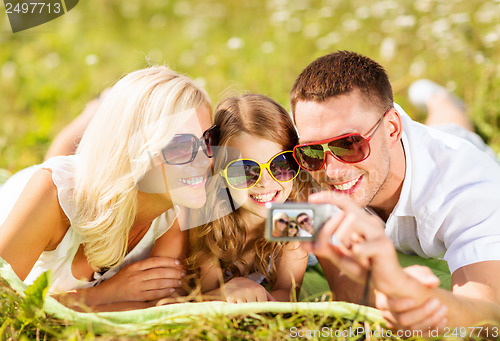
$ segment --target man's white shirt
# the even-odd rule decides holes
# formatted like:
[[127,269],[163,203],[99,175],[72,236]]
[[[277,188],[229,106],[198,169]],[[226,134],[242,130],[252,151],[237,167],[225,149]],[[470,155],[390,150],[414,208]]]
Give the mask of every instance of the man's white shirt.
[[463,266],[482,261],[493,260],[500,260],[500,166],[493,159],[464,139],[421,124],[414,121],[397,105],[395,106],[401,117],[403,126],[402,140],[406,161],[406,173],[399,201],[386,223],[386,233],[393,241],[397,249],[404,253],[413,253],[426,258],[444,258],[448,263],[451,273]]

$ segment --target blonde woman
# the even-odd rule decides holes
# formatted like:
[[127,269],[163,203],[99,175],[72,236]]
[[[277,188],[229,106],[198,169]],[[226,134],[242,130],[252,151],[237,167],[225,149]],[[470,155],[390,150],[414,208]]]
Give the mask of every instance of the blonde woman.
[[[183,259],[187,246],[187,241],[179,230],[177,221],[178,205],[196,208],[203,206],[206,200],[205,185],[210,166],[211,112],[211,104],[207,93],[190,79],[164,67],[151,67],[127,74],[113,86],[100,104],[82,139],[74,156],[59,156],[14,175],[0,190],[0,198],[10,198],[0,203],[0,256],[7,261],[22,280],[29,284],[47,270],[52,270],[54,280],[49,292],[67,302],[81,302],[98,310],[113,310],[146,307],[178,290],[184,272],[177,257]],[[147,258],[149,254],[162,256]]]
[[272,235],[275,237],[281,237],[286,236],[286,234],[289,224],[290,220],[288,216],[285,212],[278,212],[273,215],[273,228]]
[[[188,265],[199,277],[202,293],[213,299],[219,299],[234,303],[262,301],[288,301],[293,300],[303,279],[307,261],[307,255],[297,243],[279,243],[267,241],[264,236],[264,226],[267,210],[265,206],[267,202],[282,202],[295,197],[298,191],[296,181],[299,169],[290,151],[297,142],[297,135],[291,119],[286,110],[273,100],[263,95],[247,94],[242,96],[229,98],[219,104],[214,116],[215,123],[220,130],[219,148],[224,148],[224,152],[218,153],[214,163],[215,172],[219,172],[220,177],[208,186],[209,192],[207,206],[213,209],[212,216],[221,217],[208,224],[189,230],[190,250]],[[227,200],[221,200],[226,192],[230,193]],[[269,292],[265,287],[265,281],[269,287]]]

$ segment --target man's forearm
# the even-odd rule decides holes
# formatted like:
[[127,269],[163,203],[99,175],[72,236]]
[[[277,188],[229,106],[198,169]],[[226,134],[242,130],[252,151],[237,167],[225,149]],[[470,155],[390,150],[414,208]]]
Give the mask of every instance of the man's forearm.
[[470,327],[480,323],[489,322],[494,322],[500,325],[500,305],[497,303],[485,300],[478,299],[456,294],[453,293],[440,288],[432,288],[432,295],[439,299],[444,304],[448,307],[448,325],[451,327]]
[[431,298],[437,298],[443,304],[447,306],[448,310],[447,318],[449,327],[471,327],[481,323],[492,322],[500,324],[500,305],[492,301],[469,297],[451,292],[438,287],[430,288],[414,279],[411,284],[406,285],[405,290],[401,292],[401,295],[395,292],[390,293],[388,297],[411,297],[417,302],[424,302]]

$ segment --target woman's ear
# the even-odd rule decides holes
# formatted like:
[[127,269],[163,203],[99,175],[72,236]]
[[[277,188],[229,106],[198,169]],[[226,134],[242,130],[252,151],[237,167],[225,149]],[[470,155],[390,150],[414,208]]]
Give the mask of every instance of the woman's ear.
[[217,180],[220,184],[220,185],[222,188],[226,188],[227,190],[228,186],[227,183],[224,177],[219,173],[217,175],[218,179]]

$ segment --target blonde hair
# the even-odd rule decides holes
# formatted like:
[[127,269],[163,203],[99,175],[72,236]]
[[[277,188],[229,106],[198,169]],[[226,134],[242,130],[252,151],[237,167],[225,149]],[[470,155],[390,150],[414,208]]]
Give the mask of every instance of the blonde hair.
[[[288,221],[289,220],[289,216],[284,212],[282,211],[274,214],[273,215],[273,232],[272,230],[273,235],[275,235],[275,231],[279,231],[280,236],[285,236],[287,229],[280,231],[277,228],[277,221],[286,217]],[[287,227],[288,229],[288,226]]]
[[71,222],[73,228],[81,236],[86,256],[93,269],[109,268],[121,262],[127,253],[129,232],[134,222],[137,210],[137,182],[148,171],[152,157],[160,154],[161,150],[175,134],[178,127],[191,117],[189,113],[204,105],[212,113],[211,104],[208,94],[190,78],[179,74],[164,66],[154,66],[130,73],[116,83],[102,101],[99,108],[84,134],[76,153],[77,157],[74,196],[76,211]]
[[[232,210],[230,194],[228,200],[221,200],[225,195],[220,193],[227,191],[223,180],[220,176],[208,185],[207,207],[213,211],[207,213],[213,217],[206,220],[213,222],[189,230],[189,236],[191,247],[187,263],[189,267],[195,274],[199,274],[201,265],[209,259],[215,258],[226,276],[226,281],[234,277],[244,276],[248,274],[249,270],[247,263],[242,259],[247,233],[247,227],[241,216],[241,209]],[[284,150],[291,150],[299,140],[290,116],[282,106],[267,96],[256,94],[245,94],[238,97],[231,97],[224,100],[217,106],[214,117],[214,123],[220,128],[219,146],[225,146],[231,138],[238,134],[244,133],[272,141],[282,146]],[[283,252],[283,243],[269,242],[264,237],[264,226],[263,223],[254,247],[255,255],[255,270],[261,272],[271,285],[274,283],[277,265]],[[214,163],[215,173],[219,172],[229,161],[226,154],[220,153]],[[294,197],[297,192],[296,185],[289,198]],[[242,273],[237,266],[238,262],[245,269]]]

